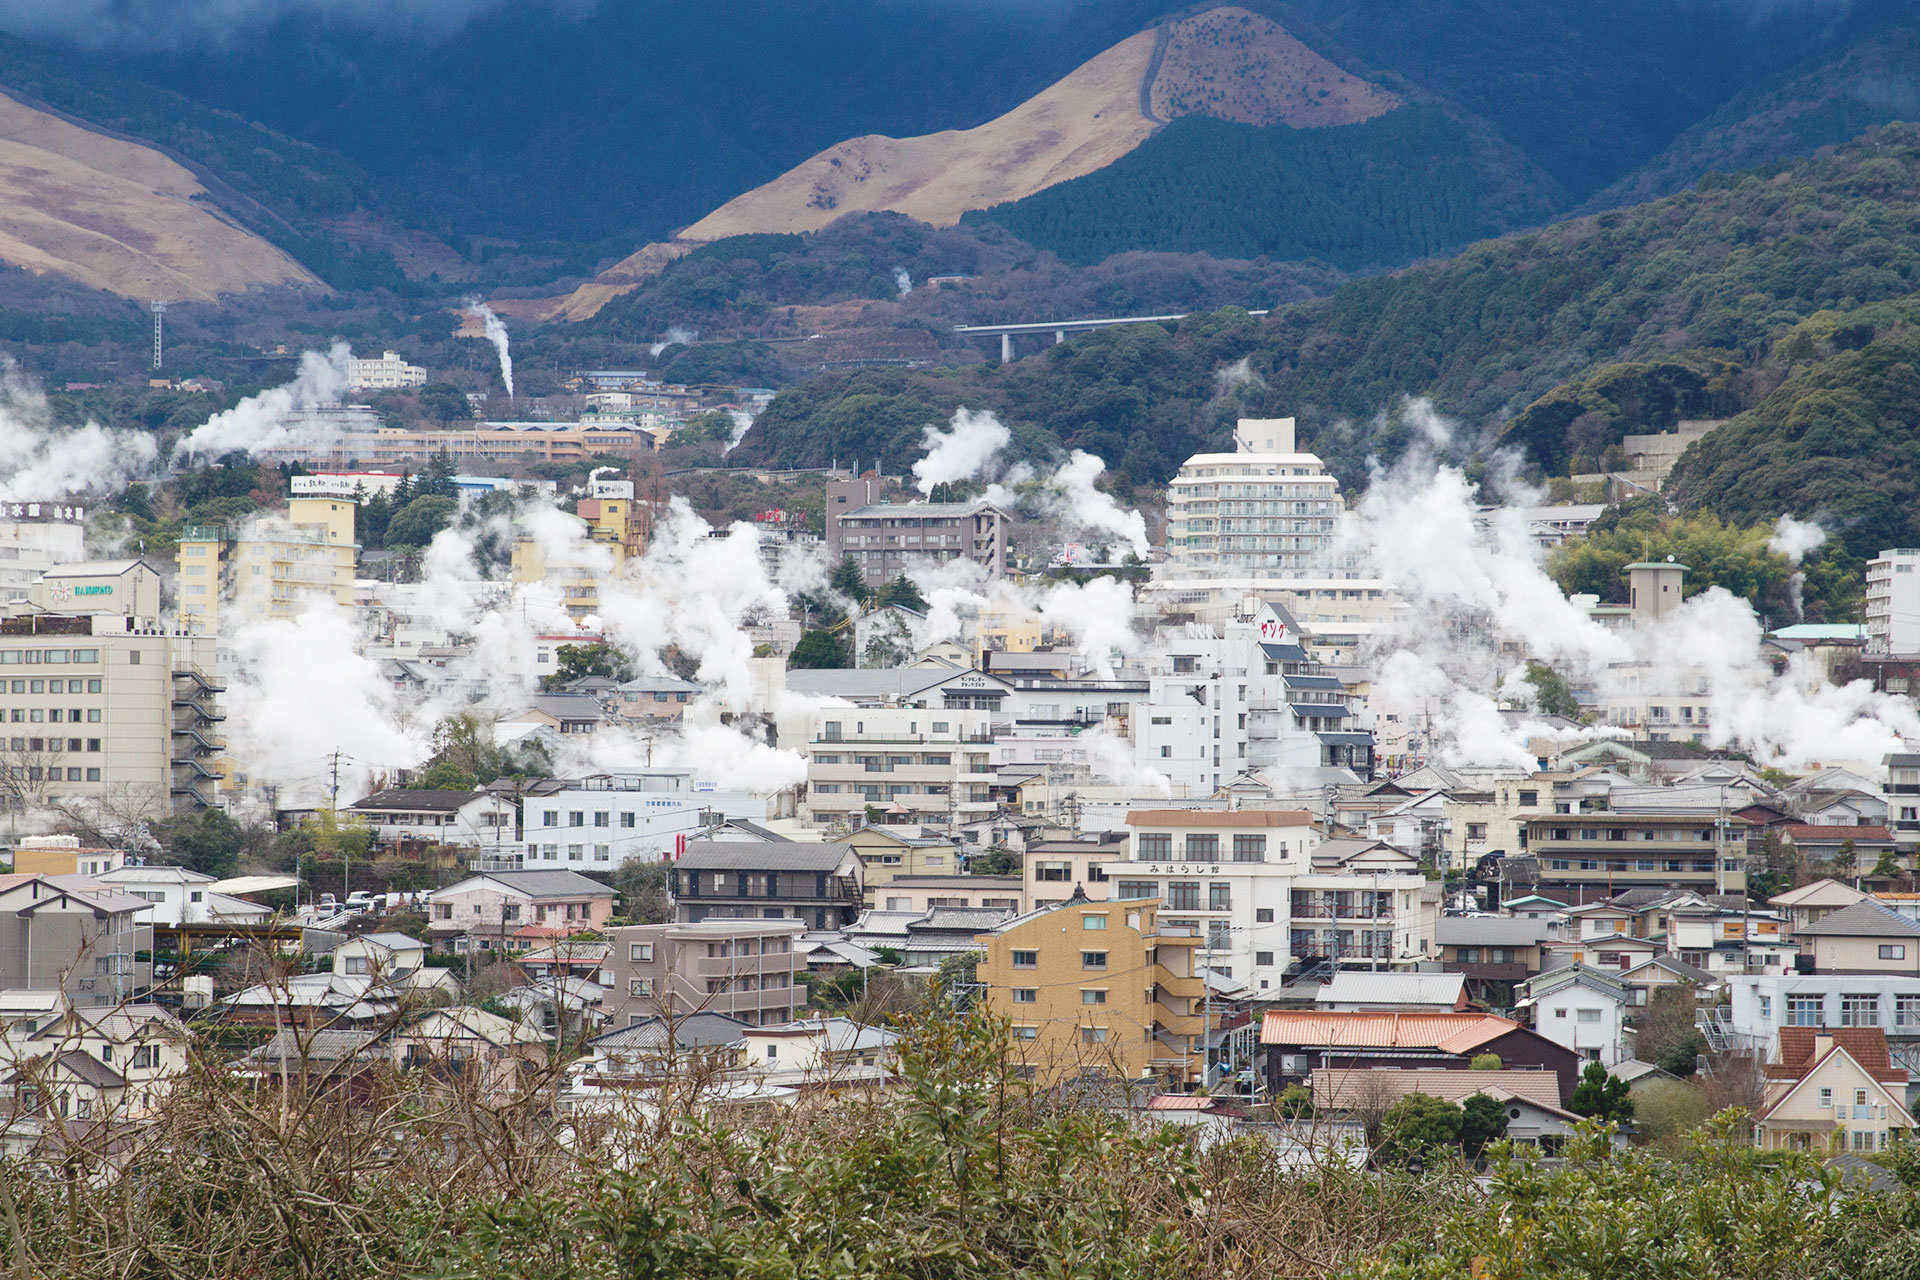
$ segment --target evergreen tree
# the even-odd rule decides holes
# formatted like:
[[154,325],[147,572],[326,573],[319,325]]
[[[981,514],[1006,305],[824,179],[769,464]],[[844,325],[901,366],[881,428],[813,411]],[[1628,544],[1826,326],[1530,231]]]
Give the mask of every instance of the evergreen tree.
[[846,632],[819,629],[806,632],[790,654],[788,662],[789,669],[845,669],[853,666],[851,646],[846,638]]
[[1626,1082],[1610,1074],[1600,1062],[1593,1061],[1588,1063],[1568,1103],[1568,1109],[1577,1114],[1597,1119],[1623,1122],[1631,1120],[1635,1106]]
[[1460,1139],[1462,1151],[1470,1159],[1478,1159],[1488,1145],[1506,1137],[1508,1121],[1504,1102],[1482,1092],[1471,1096],[1461,1104],[1462,1116]]
[[857,601],[865,601],[869,593],[857,563],[849,553],[835,567],[830,577],[829,586],[836,593]]

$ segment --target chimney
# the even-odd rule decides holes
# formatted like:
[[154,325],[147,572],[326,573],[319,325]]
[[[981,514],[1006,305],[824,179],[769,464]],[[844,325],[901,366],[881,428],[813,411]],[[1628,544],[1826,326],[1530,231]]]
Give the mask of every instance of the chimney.
[[1822,1030],[1815,1034],[1813,1057],[1816,1061],[1828,1054],[1834,1048],[1834,1040],[1830,1031]]

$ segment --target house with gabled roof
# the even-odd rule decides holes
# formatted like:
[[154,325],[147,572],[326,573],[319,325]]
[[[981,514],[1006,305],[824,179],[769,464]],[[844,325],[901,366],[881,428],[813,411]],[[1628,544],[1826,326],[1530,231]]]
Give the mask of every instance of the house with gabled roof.
[[1276,1097],[1290,1083],[1303,1081],[1322,1068],[1415,1067],[1465,1069],[1477,1055],[1496,1053],[1506,1066],[1553,1071],[1560,1081],[1562,1106],[1572,1094],[1581,1064],[1579,1055],[1514,1021],[1488,1014],[1452,1013],[1347,1012],[1279,1010],[1266,1012],[1259,1034],[1269,1091]]
[[1814,973],[1920,974],[1920,924],[1878,901],[1867,898],[1795,929],[1795,936],[1800,943],[1803,959]]
[[1865,1153],[1885,1151],[1891,1142],[1911,1135],[1917,1126],[1903,1103],[1909,1073],[1892,1064],[1884,1031],[1876,1027],[1782,1027],[1777,1060],[1767,1064],[1764,1101],[1755,1119],[1755,1143],[1762,1148]]
[[1589,1061],[1598,1061],[1609,1068],[1627,1056],[1624,1045],[1626,1018],[1633,1001],[1631,991],[1622,978],[1584,964],[1573,964],[1546,971],[1526,981],[1517,1008],[1530,1011],[1535,1031]]

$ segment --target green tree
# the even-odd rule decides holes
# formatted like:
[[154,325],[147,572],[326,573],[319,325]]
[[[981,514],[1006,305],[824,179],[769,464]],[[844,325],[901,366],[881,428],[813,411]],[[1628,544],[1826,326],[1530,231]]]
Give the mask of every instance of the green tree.
[[791,669],[844,669],[853,667],[853,655],[845,631],[816,630],[806,631],[789,656],[787,665]]
[[1503,1061],[1497,1053],[1488,1052],[1475,1055],[1470,1061],[1468,1069],[1478,1071],[1498,1071],[1503,1069],[1504,1065]]
[[673,863],[661,859],[646,857],[628,857],[614,870],[609,881],[618,895],[620,916],[629,924],[653,924],[670,922],[674,916],[671,895],[673,876]]
[[392,516],[385,531],[385,543],[390,547],[423,547],[432,541],[433,537],[450,523],[457,511],[456,499],[432,495],[412,499]]
[[1578,720],[1581,716],[1581,710],[1572,688],[1563,675],[1544,663],[1528,660],[1525,679],[1534,687],[1536,707],[1543,713]]
[[423,386],[416,395],[422,414],[430,420],[441,422],[467,421],[473,416],[472,404],[459,388],[445,383],[436,383]]
[[1461,1138],[1464,1119],[1461,1107],[1444,1099],[1420,1093],[1409,1093],[1387,1108],[1381,1122],[1381,1160],[1390,1163],[1403,1163],[1426,1159],[1445,1149],[1457,1146]]
[[590,675],[623,682],[632,678],[631,664],[623,653],[604,641],[586,645],[560,645],[556,651],[556,670],[547,680],[549,687],[556,687]]
[[1314,1114],[1312,1091],[1301,1084],[1290,1084],[1274,1102],[1275,1111],[1284,1119],[1293,1120],[1311,1119]]
[[475,775],[451,760],[442,758],[435,760],[409,784],[409,789],[459,791],[472,791],[476,785]]
[[1594,1061],[1588,1063],[1568,1103],[1568,1109],[1578,1115],[1617,1123],[1632,1120],[1634,1105],[1627,1082],[1611,1075],[1601,1063]]
[[1461,1103],[1462,1119],[1460,1130],[1460,1143],[1463,1154],[1470,1160],[1478,1160],[1489,1145],[1504,1138],[1507,1132],[1508,1120],[1506,1104],[1499,1099],[1483,1093],[1475,1093]]
[[929,608],[928,604],[915,585],[905,574],[901,574],[881,587],[875,598],[875,603],[882,607],[898,605],[924,613]]
[[163,846],[156,860],[222,878],[235,875],[239,856],[245,842],[243,830],[225,811],[211,808],[158,825],[153,833]]
[[848,599],[864,602],[871,594],[865,583],[857,563],[852,555],[848,553],[834,568],[829,579],[829,585],[832,591]]

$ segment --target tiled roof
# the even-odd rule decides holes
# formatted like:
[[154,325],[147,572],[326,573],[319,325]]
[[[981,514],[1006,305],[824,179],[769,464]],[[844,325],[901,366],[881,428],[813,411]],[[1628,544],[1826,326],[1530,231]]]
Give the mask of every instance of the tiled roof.
[[1780,828],[1794,841],[1809,841],[1846,840],[1889,841],[1893,838],[1890,830],[1884,826],[1864,825],[1835,825],[1787,824]]
[[1910,937],[1920,936],[1920,925],[1872,899],[1867,899],[1832,912],[1813,922],[1796,926],[1796,934],[1807,936],[1879,937],[1899,936]]
[[1321,988],[1317,997],[1320,1004],[1429,1005],[1451,1008],[1459,1003],[1464,993],[1465,975],[1460,973],[1376,973],[1348,970],[1337,973],[1332,981]]
[[1892,1064],[1889,1047],[1883,1030],[1875,1027],[1846,1027],[1824,1028],[1788,1026],[1779,1029],[1780,1061],[1766,1064],[1765,1071],[1769,1079],[1797,1080],[1804,1077],[1827,1054],[1816,1054],[1816,1042],[1819,1037],[1831,1037],[1833,1047],[1843,1049],[1875,1080],[1883,1083],[1906,1085],[1908,1072]]
[[837,870],[852,851],[845,843],[815,844],[794,842],[728,841],[690,841],[676,865],[682,870],[772,870],[830,872]]
[[486,793],[480,791],[389,789],[376,792],[351,805],[349,809],[359,811],[391,811],[452,812]]
[[1295,1011],[1271,1011],[1265,1014],[1261,1034],[1261,1044],[1360,1049],[1428,1049],[1461,1055],[1520,1028],[1519,1024],[1493,1015],[1467,1013]]

